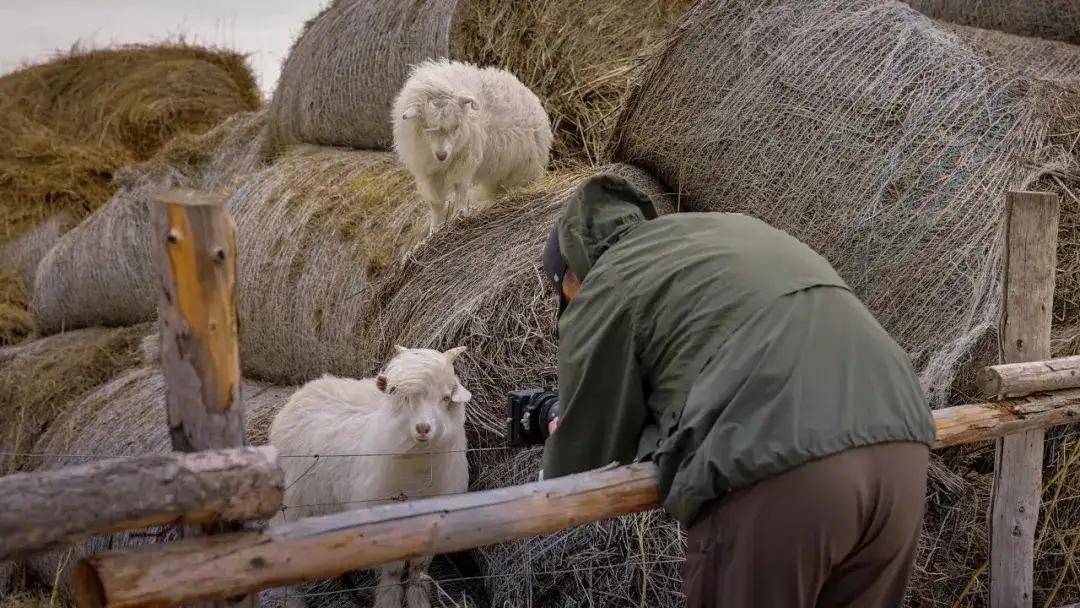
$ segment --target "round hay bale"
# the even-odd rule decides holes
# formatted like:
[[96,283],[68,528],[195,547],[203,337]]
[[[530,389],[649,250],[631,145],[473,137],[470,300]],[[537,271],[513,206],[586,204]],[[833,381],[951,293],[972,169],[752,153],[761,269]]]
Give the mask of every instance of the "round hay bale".
[[139,363],[138,341],[150,330],[146,325],[115,329],[94,328],[64,333],[0,350],[0,420],[4,421],[0,428],[0,473],[7,474],[34,467],[36,463],[29,454],[40,436],[48,431],[52,423],[63,415],[77,398],[111,379],[121,371]]
[[325,372],[363,377],[382,363],[364,337],[368,292],[379,275],[425,235],[428,208],[417,196],[409,174],[390,153],[355,151],[299,145],[247,181],[227,203],[237,225],[238,267],[237,303],[240,323],[241,360],[247,375],[278,382],[304,382]]
[[0,209],[0,243],[7,242],[58,211],[67,210],[80,217],[105,203],[115,190],[111,176],[124,165],[148,159],[175,135],[203,133],[233,113],[257,109],[261,104],[257,85],[241,54],[183,45],[128,46],[87,52],[79,51],[0,77],[0,187],[6,194]]
[[110,202],[64,235],[39,263],[33,287],[32,312],[41,332],[47,334],[68,329],[97,325],[118,326],[142,322],[155,318],[157,305],[157,271],[150,243],[149,194],[161,187],[199,188],[230,193],[242,179],[260,166],[267,118],[263,112],[237,114],[206,134],[181,136],[175,139],[151,160],[123,172],[119,178],[121,186]]
[[[794,234],[825,255],[912,358],[935,407],[949,401],[958,365],[996,324],[1000,310],[999,225],[1008,189],[1051,188],[1064,194],[1057,318],[1076,324],[1075,304],[1079,294],[1075,271],[1074,200],[1063,188],[1075,191],[1079,167],[1071,139],[1080,128],[1080,91],[1035,75],[1037,64],[1023,71],[985,51],[1002,38],[984,36],[973,42],[896,2],[882,0],[745,3],[734,0],[699,4],[642,75],[619,119],[609,152],[612,158],[647,168],[680,193],[686,209],[748,212]],[[1022,45],[1023,38],[1007,37],[1009,44]]]
[[408,4],[389,0],[338,0],[308,22],[284,64],[272,102],[276,144],[306,143],[367,149],[389,149],[392,142],[390,115],[392,100],[407,78],[409,67],[425,59],[443,57],[509,69],[540,97],[552,119],[556,134],[553,154],[557,159],[596,160],[628,81],[637,55],[657,41],[689,6],[692,0],[640,0],[581,3],[568,0],[546,0],[528,3],[507,3],[496,0],[444,0]]
[[1032,36],[1080,44],[1080,4],[1073,0],[904,0],[913,8],[930,17],[958,24],[1002,31],[1025,36]]

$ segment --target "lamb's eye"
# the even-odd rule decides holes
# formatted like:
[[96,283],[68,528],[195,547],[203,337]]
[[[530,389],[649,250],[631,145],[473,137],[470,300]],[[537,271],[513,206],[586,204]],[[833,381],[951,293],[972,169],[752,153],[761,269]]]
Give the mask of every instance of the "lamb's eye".
[[442,398],[442,400],[443,404],[448,405],[452,404],[451,403],[451,396],[447,395]]

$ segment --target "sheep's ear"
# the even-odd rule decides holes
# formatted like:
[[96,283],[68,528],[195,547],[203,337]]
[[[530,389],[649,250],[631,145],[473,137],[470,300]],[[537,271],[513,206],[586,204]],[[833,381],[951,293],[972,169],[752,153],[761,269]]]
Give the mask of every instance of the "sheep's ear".
[[473,109],[477,109],[477,104],[476,99],[471,96],[465,95],[459,95],[457,99],[460,106],[464,108],[471,105]]
[[382,392],[387,392],[387,380],[385,376],[380,374],[376,379],[376,387]]
[[452,348],[448,350],[443,353],[449,363],[453,364],[459,356],[467,350],[467,347],[463,346],[457,346],[459,347]]
[[408,352],[408,349],[399,345],[394,344],[395,355],[400,355],[404,354]]
[[410,107],[406,109],[402,115],[402,120],[412,120],[417,118],[419,114],[418,108],[414,107]]
[[455,388],[451,396],[451,400],[456,403],[463,404],[468,402],[472,399],[472,394],[464,386],[459,383]]

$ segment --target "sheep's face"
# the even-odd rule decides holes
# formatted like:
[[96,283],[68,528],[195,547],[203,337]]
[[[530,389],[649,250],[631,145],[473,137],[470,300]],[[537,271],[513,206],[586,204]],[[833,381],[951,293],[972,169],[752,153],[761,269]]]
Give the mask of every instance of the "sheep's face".
[[432,156],[438,163],[449,163],[458,152],[464,148],[468,130],[462,127],[470,118],[470,114],[476,107],[475,98],[465,95],[435,97],[424,102],[421,106],[410,109],[402,117],[407,120],[418,120],[418,128],[422,130]]
[[464,433],[464,407],[471,399],[471,394],[460,382],[454,370],[454,361],[466,348],[460,347],[443,352],[426,349],[408,349],[397,347],[397,353],[377,380],[377,386],[390,397],[395,430],[405,437],[410,437],[415,446],[443,447],[452,443]]

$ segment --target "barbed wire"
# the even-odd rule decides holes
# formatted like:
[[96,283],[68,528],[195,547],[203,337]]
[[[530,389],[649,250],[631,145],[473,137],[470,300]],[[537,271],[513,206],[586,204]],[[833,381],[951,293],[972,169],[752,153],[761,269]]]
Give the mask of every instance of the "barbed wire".
[[[615,569],[631,566],[642,567],[646,566],[675,564],[684,562],[683,558],[671,558],[673,559],[642,561],[628,560],[621,563],[537,571],[532,572],[532,576],[554,576],[573,573]],[[522,573],[497,574],[435,579],[428,574],[428,578],[437,585],[473,581],[478,582],[486,580],[519,577]],[[292,597],[313,597],[324,596],[361,591],[367,591],[399,585],[400,583],[361,586],[331,591],[308,592],[292,595]]]
[[[477,452],[505,451],[514,450],[523,452],[522,448],[514,448],[507,446],[492,446],[449,450],[417,450],[394,452],[385,451],[381,452],[335,453],[320,453],[300,454],[296,453],[278,454],[278,458],[315,458],[381,457],[398,456],[414,456]],[[60,458],[64,457],[79,458],[122,458],[138,456],[165,456],[169,453],[153,453],[131,454],[109,453],[80,453],[0,451],[0,457],[47,457]],[[256,445],[252,445],[244,447],[263,447]]]

